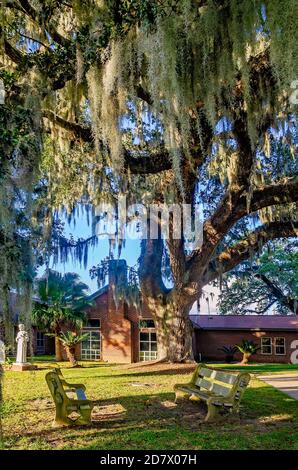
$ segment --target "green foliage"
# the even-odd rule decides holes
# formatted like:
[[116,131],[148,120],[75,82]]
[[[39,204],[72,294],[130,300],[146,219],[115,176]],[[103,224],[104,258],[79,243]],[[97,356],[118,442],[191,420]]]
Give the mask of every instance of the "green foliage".
[[88,286],[80,281],[79,276],[73,273],[67,273],[62,275],[50,269],[44,276],[36,281],[37,288],[37,292],[39,300],[35,302],[32,314],[32,320],[40,329],[54,331],[56,334],[60,332],[62,325],[70,325],[79,328],[81,328],[86,318],[86,314],[83,309],[91,305],[88,299]]
[[84,341],[89,337],[89,333],[77,334],[76,333],[69,331],[65,332],[61,332],[59,335],[59,339],[65,347],[72,348]]
[[254,354],[260,349],[257,345],[257,344],[252,341],[243,339],[241,344],[240,345],[236,345],[236,347],[241,353],[246,354]]
[[262,314],[273,308],[280,314],[295,314],[297,309],[298,289],[298,257],[297,246],[295,242],[289,243],[279,241],[270,243],[267,248],[263,249],[260,255],[252,258],[250,262],[243,263],[236,269],[230,272],[226,278],[221,291],[218,304],[219,309],[222,314],[227,314],[242,315],[251,313]]
[[225,361],[229,363],[233,361],[235,353],[237,352],[238,348],[235,346],[230,345],[226,345],[224,346],[218,349],[218,350],[224,352],[226,355]]
[[[162,128],[159,143],[166,146],[172,158],[177,187],[183,196],[183,184],[180,166],[182,157],[190,156],[194,129],[197,128],[196,137],[202,143],[202,138],[199,119],[200,107],[204,106],[211,125],[215,126],[222,117],[230,119],[236,107],[235,87],[240,80],[244,101],[239,106],[248,113],[248,125],[252,149],[263,143],[264,135],[258,135],[258,131],[269,115],[275,126],[287,116],[287,96],[291,93],[290,84],[296,77],[296,65],[297,30],[294,19],[297,15],[297,4],[296,0],[277,1],[248,0],[220,2],[209,0],[203,2],[166,0],[116,2],[112,0],[76,0],[65,4],[35,1],[36,19],[35,23],[16,9],[4,8],[2,12],[3,31],[15,48],[21,51],[24,57],[23,70],[31,87],[35,87],[39,105],[68,120],[92,125],[96,146],[95,152],[80,148],[79,142],[54,121],[49,125],[55,147],[53,154],[57,170],[52,172],[51,191],[56,205],[73,205],[74,201],[87,194],[95,201],[99,198],[98,180],[105,177],[99,166],[109,164],[121,174],[125,150],[123,144],[132,134],[131,130],[123,130],[123,118],[133,113],[135,117],[133,128],[135,135],[146,125],[145,115],[150,112]],[[212,171],[223,179],[233,172],[231,140],[224,138],[219,143],[215,137]],[[140,86],[150,95],[149,104],[140,105],[139,94]],[[257,63],[256,69],[263,73],[257,74],[251,70],[252,63]],[[91,181],[89,177],[95,171],[98,177]],[[88,152],[88,165],[82,156]],[[24,85],[20,74],[17,85]],[[129,143],[138,149],[133,138]],[[264,60],[270,62],[262,70]],[[55,33],[59,24],[59,38]]]

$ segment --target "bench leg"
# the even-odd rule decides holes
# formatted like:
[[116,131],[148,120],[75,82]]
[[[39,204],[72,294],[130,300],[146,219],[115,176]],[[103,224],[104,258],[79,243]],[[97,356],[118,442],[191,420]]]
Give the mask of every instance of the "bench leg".
[[73,420],[69,419],[65,410],[62,410],[58,408],[59,409],[56,409],[55,419],[52,425],[53,427],[62,426],[67,426],[71,425],[72,421]]
[[212,403],[207,403],[208,408],[208,412],[205,419],[205,422],[213,422],[218,421],[224,417],[220,414],[220,411],[222,411],[222,407],[213,405]]
[[192,395],[185,392],[178,390],[176,390],[175,393],[175,398],[174,402],[178,404],[179,398],[188,398]]
[[88,409],[80,410],[79,412],[81,416],[80,417],[75,423],[75,424],[80,425],[90,425],[91,423],[91,416],[92,408]]

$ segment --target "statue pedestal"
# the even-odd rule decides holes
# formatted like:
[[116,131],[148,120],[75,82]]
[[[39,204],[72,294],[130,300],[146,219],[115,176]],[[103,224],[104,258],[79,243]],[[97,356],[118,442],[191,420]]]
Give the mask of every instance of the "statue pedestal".
[[12,371],[23,371],[36,370],[37,368],[38,367],[34,365],[29,363],[14,363],[11,368]]

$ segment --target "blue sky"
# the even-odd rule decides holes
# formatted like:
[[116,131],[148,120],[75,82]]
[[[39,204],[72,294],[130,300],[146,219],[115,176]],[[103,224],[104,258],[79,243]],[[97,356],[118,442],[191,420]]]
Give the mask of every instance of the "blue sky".
[[[79,274],[83,282],[85,282],[89,287],[92,293],[98,289],[97,280],[90,278],[89,271],[91,267],[98,264],[102,260],[108,256],[109,252],[109,244],[108,239],[101,238],[95,247],[90,246],[88,256],[88,264],[86,268],[77,261],[70,260],[65,264],[59,263],[54,266],[51,259],[50,267],[60,272],[75,272]],[[75,239],[80,238],[89,238],[92,234],[92,226],[87,221],[87,216],[81,213],[80,215],[75,218],[75,222],[68,222],[66,218],[62,218],[65,224],[65,236],[68,237],[72,234]],[[128,266],[134,266],[137,262],[140,252],[140,241],[128,239],[122,249],[121,256],[119,257],[126,259]],[[42,273],[44,268],[39,271]],[[117,253],[115,253],[115,257],[117,257]]]
[[[89,247],[88,264],[86,268],[77,261],[73,261],[69,260],[66,264],[59,263],[54,266],[51,261],[50,267],[62,273],[69,272],[74,272],[79,274],[83,282],[85,282],[89,287],[91,293],[95,292],[98,288],[96,279],[92,280],[89,275],[89,271],[92,266],[97,265],[100,261],[108,256],[109,252],[109,243],[107,239],[100,239],[95,247]],[[62,218],[65,223],[65,235],[68,237],[71,233],[76,238],[88,238],[92,233],[92,225],[87,223],[87,215],[82,213],[75,218],[75,222],[68,223],[67,218]],[[140,240],[135,240],[127,239],[124,248],[122,248],[121,257],[126,260],[128,266],[134,266],[137,262],[140,255]],[[206,286],[204,289],[205,293],[209,300],[209,306],[205,298],[201,299],[201,313],[209,313],[214,314],[216,311],[216,303],[218,295],[218,289],[211,286]],[[194,306],[192,310],[193,315],[197,313],[196,306]],[[45,269],[40,269],[38,274],[41,274]]]

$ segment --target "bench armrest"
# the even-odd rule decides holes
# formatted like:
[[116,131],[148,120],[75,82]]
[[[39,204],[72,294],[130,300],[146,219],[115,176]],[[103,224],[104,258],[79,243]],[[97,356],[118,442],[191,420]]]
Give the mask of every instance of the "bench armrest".
[[71,404],[78,405],[76,406],[90,405],[92,407],[96,406],[95,405],[92,400],[90,400],[86,398],[87,399],[82,400],[78,399],[71,399]]
[[71,389],[81,389],[86,390],[86,386],[83,384],[77,384],[69,383],[64,380],[62,381],[63,385],[64,386],[65,386]]

